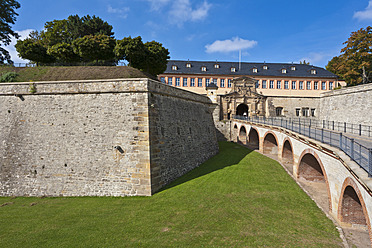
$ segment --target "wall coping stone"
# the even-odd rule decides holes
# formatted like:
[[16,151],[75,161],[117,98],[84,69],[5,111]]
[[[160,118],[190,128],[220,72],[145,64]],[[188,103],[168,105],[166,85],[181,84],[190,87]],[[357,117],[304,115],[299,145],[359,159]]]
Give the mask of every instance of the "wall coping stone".
[[372,91],[372,83],[368,83],[370,84],[366,84],[349,87],[344,88],[321,93],[321,98],[326,97],[336,96],[341,95],[350,94],[359,92],[363,92]]

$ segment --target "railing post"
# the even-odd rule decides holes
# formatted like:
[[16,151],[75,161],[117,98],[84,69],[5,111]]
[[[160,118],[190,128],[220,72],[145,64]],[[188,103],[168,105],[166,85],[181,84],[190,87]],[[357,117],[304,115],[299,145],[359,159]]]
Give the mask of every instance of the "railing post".
[[322,128],[326,127],[325,126],[325,120],[323,120],[322,123]]
[[354,139],[352,138],[349,140],[351,141],[350,148],[350,155],[353,160],[354,158]]
[[344,122],[344,131],[346,134],[346,122]]
[[321,132],[321,142],[324,143],[324,130],[322,127]]
[[281,122],[280,126],[283,127],[282,121],[284,120],[281,118]]
[[360,123],[359,125],[359,136],[361,136],[361,129],[362,125]]
[[334,121],[332,121],[332,130],[334,130]]
[[301,135],[301,124],[299,122],[299,132]]
[[307,137],[311,138],[311,123],[309,126],[309,136]]
[[311,126],[311,118],[309,121],[309,126]]
[[339,143],[339,147],[342,151],[342,133],[341,131],[339,138],[340,139]]

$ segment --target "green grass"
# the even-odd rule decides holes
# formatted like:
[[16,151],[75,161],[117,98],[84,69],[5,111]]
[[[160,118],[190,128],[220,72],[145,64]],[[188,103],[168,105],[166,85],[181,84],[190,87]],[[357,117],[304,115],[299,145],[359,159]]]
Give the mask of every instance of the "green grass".
[[48,66],[28,67],[24,68],[7,66],[0,66],[0,75],[1,75],[7,72],[15,72],[19,75],[15,79],[16,82],[43,81],[52,81],[75,80],[83,80],[106,79],[131,78],[154,78],[151,76],[134,68],[127,66],[57,66]]
[[317,207],[314,203],[285,172],[277,162],[233,143],[224,142],[220,144],[220,153],[199,167],[174,182],[165,189],[151,197],[125,197],[121,198],[107,197],[47,198],[0,198],[0,243],[0,247],[328,247],[341,247],[341,240],[335,227]]

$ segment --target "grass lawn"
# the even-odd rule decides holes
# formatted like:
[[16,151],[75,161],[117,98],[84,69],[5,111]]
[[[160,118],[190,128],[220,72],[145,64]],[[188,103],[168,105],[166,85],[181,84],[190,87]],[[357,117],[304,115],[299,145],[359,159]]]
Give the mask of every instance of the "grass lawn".
[[220,144],[220,153],[199,167],[174,182],[160,192],[151,197],[126,197],[118,198],[110,197],[48,198],[4,198],[0,198],[0,247],[7,247],[328,247],[341,247],[341,240],[334,225],[315,204],[297,185],[277,162],[233,143],[224,142]]

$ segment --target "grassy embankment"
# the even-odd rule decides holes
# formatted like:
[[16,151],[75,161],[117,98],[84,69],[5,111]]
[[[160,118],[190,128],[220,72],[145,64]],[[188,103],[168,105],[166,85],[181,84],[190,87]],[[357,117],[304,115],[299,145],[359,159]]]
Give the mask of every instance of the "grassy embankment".
[[316,205],[296,184],[277,162],[241,146],[223,141],[220,145],[220,153],[199,167],[177,180],[167,188],[151,197],[126,197],[122,198],[104,197],[54,198],[0,198],[0,238],[2,247],[328,247],[341,247],[341,240],[335,227]]
[[19,75],[15,79],[16,82],[27,82],[34,81],[32,82],[43,81],[55,81],[78,80],[108,79],[129,78],[152,78],[149,75],[134,68],[126,66],[76,66],[62,67],[64,66],[56,67],[46,67],[42,66],[36,67],[26,67],[20,68],[18,67],[0,66],[0,75],[1,75],[7,72],[15,72]]

